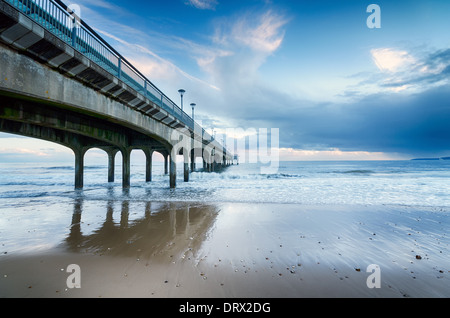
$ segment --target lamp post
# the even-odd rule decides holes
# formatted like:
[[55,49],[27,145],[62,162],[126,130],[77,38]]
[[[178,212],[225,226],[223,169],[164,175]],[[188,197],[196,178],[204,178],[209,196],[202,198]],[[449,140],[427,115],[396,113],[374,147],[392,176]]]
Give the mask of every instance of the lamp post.
[[190,105],[192,108],[192,120],[195,121],[194,116],[194,109],[196,105],[195,103],[191,103]]
[[180,93],[181,99],[181,109],[183,112],[183,96],[186,91],[183,89],[179,89],[178,92]]

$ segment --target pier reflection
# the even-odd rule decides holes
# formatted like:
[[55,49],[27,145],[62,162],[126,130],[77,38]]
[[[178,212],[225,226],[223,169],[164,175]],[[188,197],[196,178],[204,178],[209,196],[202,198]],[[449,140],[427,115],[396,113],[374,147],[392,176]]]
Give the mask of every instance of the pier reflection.
[[[97,228],[87,234],[83,234],[83,214],[88,212],[84,211],[83,205],[85,201],[81,198],[77,198],[74,202],[72,221],[68,235],[63,245],[69,252],[84,253],[90,253],[131,257],[150,258],[170,250],[174,254],[188,250],[195,251],[199,249],[214,224],[219,211],[217,206],[191,203],[142,202],[140,211],[136,211],[136,204],[125,199],[120,201],[112,200],[107,202],[104,221],[97,224]],[[130,213],[134,215],[130,222]],[[135,217],[142,212],[142,217]]]

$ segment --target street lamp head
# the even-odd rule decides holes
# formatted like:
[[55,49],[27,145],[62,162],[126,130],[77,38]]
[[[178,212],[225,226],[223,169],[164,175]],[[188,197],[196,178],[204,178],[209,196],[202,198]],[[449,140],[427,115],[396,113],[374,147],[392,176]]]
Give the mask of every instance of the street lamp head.
[[186,91],[183,89],[179,89],[178,92],[181,94],[179,95],[183,95]]
[[192,108],[192,119],[195,120],[194,117],[194,109],[196,105],[195,103],[191,103],[190,105]]

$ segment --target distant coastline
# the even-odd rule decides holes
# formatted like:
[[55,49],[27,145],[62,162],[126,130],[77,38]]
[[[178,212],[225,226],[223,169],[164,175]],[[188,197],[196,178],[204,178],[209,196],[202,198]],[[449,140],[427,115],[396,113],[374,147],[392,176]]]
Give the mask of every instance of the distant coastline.
[[450,160],[450,157],[441,157],[437,158],[420,158],[410,159],[414,161],[421,160]]

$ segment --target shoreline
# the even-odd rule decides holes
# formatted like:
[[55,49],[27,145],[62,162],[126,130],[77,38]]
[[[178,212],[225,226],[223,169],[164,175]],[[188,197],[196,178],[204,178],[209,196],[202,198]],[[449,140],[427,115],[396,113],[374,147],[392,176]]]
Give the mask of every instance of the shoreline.
[[[0,297],[75,297],[90,297],[219,298],[264,298],[401,297],[450,297],[449,209],[400,206],[330,206],[289,204],[205,203],[180,202],[136,203],[117,202],[118,206],[106,210],[94,201],[91,205],[68,207],[74,211],[63,241],[41,252],[29,253],[8,253],[0,256]],[[72,263],[80,266],[81,288],[67,288],[67,268]],[[372,272],[367,271],[372,264],[379,265],[380,288],[368,288],[367,281]],[[145,212],[135,210],[145,204]]]

